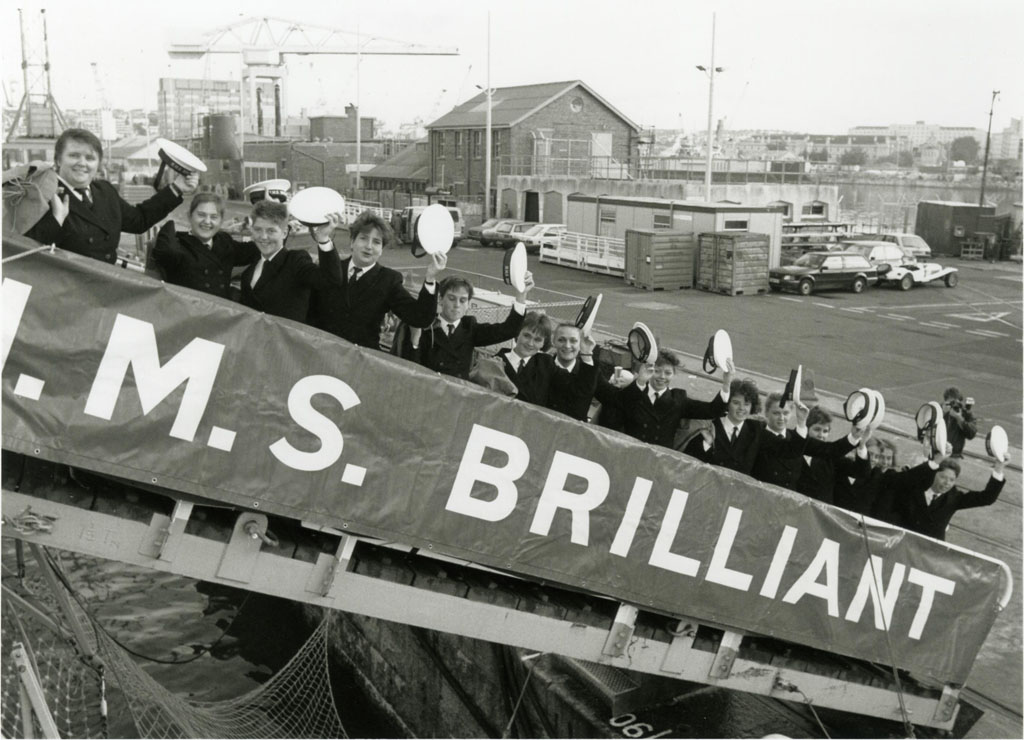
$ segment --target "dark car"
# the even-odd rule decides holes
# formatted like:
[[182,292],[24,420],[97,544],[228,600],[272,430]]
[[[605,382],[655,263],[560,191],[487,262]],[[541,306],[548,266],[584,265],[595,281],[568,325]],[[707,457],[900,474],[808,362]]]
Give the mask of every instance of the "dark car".
[[812,252],[800,257],[794,264],[769,270],[769,286],[774,291],[791,290],[804,295],[809,295],[816,290],[837,289],[849,289],[856,293],[862,292],[864,288],[878,282],[880,272],[884,274],[889,268],[888,264],[878,268],[869,263],[867,259],[861,255],[849,252]]
[[466,238],[472,239],[481,242],[483,233],[486,230],[493,229],[502,219],[489,219],[478,225],[468,228],[466,232]]
[[478,239],[482,246],[488,247],[497,242],[503,235],[508,233],[514,224],[523,223],[518,219],[507,218],[498,220],[491,226],[482,229]]

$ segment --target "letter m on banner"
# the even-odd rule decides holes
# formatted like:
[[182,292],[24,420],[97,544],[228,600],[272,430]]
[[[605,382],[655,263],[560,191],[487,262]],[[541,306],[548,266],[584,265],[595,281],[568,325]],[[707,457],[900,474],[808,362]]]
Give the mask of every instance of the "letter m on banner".
[[183,397],[170,433],[172,437],[188,441],[193,440],[209,399],[225,346],[197,337],[164,364],[160,364],[154,327],[151,323],[118,314],[84,409],[85,413],[107,420],[111,418],[129,367],[132,369],[143,413],[147,414],[184,382],[185,386]]

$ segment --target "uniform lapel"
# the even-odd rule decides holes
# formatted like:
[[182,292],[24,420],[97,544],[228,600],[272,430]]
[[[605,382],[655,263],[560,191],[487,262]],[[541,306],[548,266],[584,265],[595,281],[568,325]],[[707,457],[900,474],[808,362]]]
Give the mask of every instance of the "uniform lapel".
[[254,291],[258,291],[269,283],[273,276],[277,274],[283,268],[285,261],[285,248],[282,248],[269,262],[265,264],[262,271],[259,279],[253,289]]
[[92,197],[92,205],[87,203],[76,194],[69,197],[69,206],[70,212],[83,219],[99,227],[105,232],[110,233],[112,227],[101,216],[96,210],[99,205],[96,196],[96,190],[90,184],[90,194]]

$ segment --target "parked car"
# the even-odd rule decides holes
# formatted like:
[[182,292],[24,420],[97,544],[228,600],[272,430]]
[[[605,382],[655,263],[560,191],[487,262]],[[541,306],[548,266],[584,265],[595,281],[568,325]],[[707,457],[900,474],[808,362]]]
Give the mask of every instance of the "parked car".
[[568,230],[565,224],[548,224],[540,223],[534,225],[523,233],[520,239],[524,244],[529,252],[538,252],[542,246],[549,246],[557,244],[562,234]]
[[834,289],[848,289],[856,293],[862,292],[866,286],[877,284],[880,272],[885,272],[889,269],[887,265],[877,268],[869,263],[862,255],[851,252],[812,252],[802,256],[792,265],[772,269],[769,273],[769,286],[774,291],[791,290],[806,296],[817,290]]
[[480,224],[469,228],[465,231],[466,238],[472,239],[480,242],[483,232],[487,230],[490,230],[497,226],[501,219],[493,218],[487,220]]
[[942,279],[948,287],[955,287],[958,283],[958,269],[953,267],[943,267],[935,263],[918,261],[916,257],[908,253],[906,248],[899,247],[894,243],[886,241],[847,242],[847,250],[865,256],[869,262],[877,267],[884,264],[889,266],[889,271],[879,277],[879,285],[888,284],[903,290],[908,290],[916,285]]
[[844,251],[854,252],[863,256],[873,265],[886,264],[890,265],[890,269],[906,265],[916,264],[916,258],[905,250],[893,243],[885,241],[844,241],[842,245]]
[[826,253],[838,251],[843,251],[843,246],[839,244],[819,243],[811,243],[809,244],[798,244],[784,245],[781,252],[780,261],[781,265],[793,265],[802,255],[810,253]]
[[479,240],[482,246],[488,247],[495,243],[495,240],[499,239],[510,231],[515,224],[524,223],[518,219],[501,219],[491,228],[482,230],[481,235]]
[[895,244],[900,247],[907,253],[918,258],[930,258],[932,254],[931,248],[923,238],[914,234],[904,233],[894,233],[890,234],[868,234],[851,236],[848,240],[865,241],[883,241]]
[[[425,209],[425,206],[412,206],[404,208],[401,212],[401,228],[397,235],[402,242],[409,243],[413,241],[417,220]],[[452,206],[446,206],[453,220],[454,226],[454,233],[453,246],[457,245],[463,238],[463,216],[460,208]]]
[[520,222],[511,225],[511,228],[507,231],[500,231],[496,230],[494,237],[488,240],[490,244],[504,248],[515,246],[518,242],[523,241],[523,237],[526,231],[537,225],[536,222]]

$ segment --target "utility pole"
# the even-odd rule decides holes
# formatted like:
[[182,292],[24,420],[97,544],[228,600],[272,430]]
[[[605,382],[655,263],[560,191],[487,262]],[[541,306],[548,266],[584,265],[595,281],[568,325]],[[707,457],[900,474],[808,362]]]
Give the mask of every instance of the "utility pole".
[[491,195],[492,141],[492,94],[490,72],[490,10],[487,14],[487,68],[486,91],[487,100],[485,134],[485,206],[484,217],[485,221],[491,217]]
[[706,73],[709,78],[709,99],[708,106],[706,170],[705,175],[705,199],[711,203],[711,192],[713,149],[713,97],[715,72],[723,72],[723,68],[714,66],[715,30],[716,14],[712,13],[711,59],[709,68],[698,64],[697,69]]
[[979,200],[979,206],[984,206],[984,200],[988,161],[989,159],[992,121],[995,100],[1000,91],[994,90],[992,94],[987,134],[980,191]]

